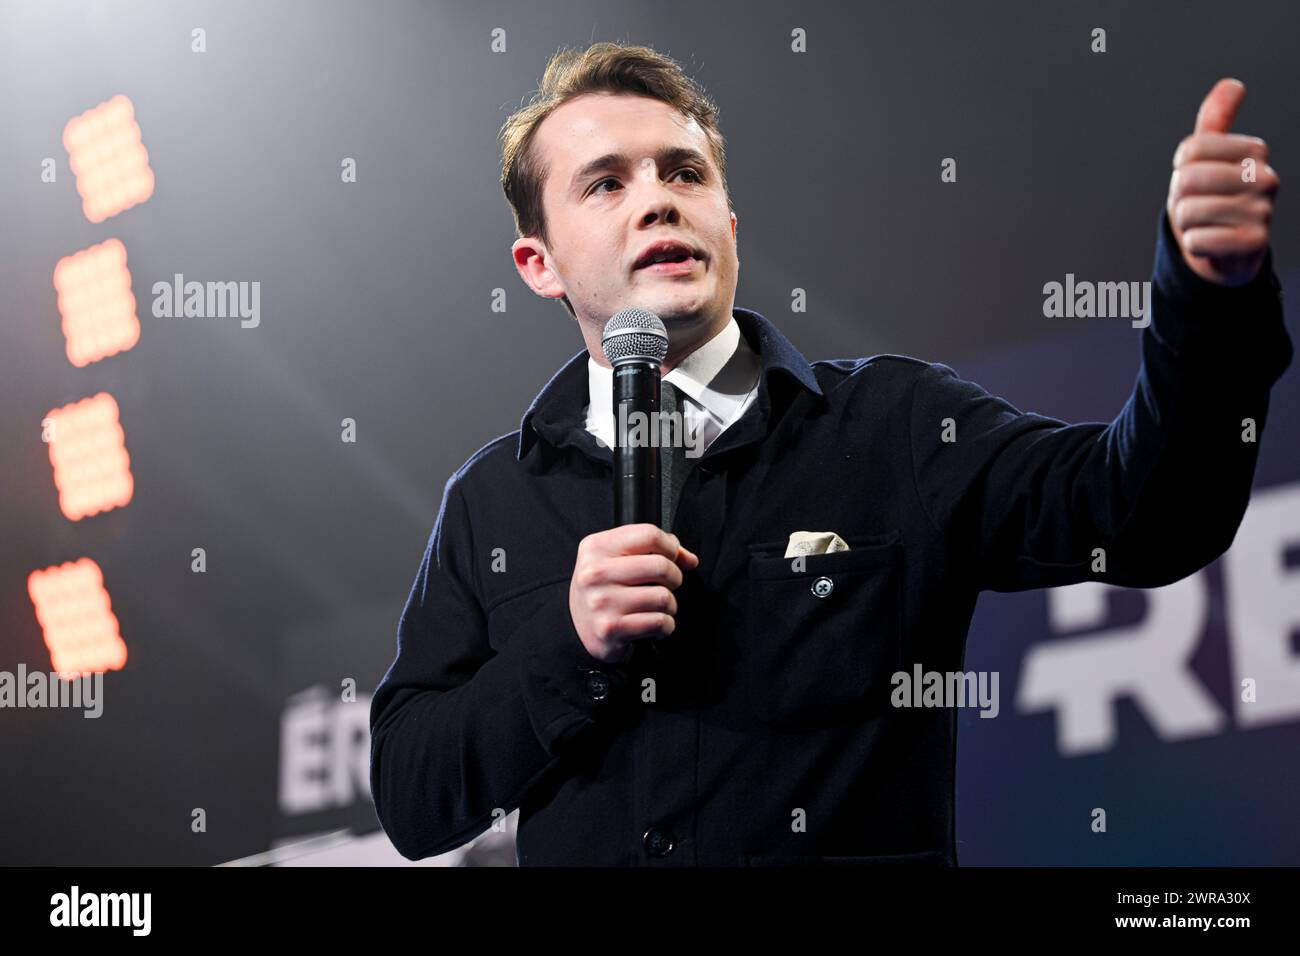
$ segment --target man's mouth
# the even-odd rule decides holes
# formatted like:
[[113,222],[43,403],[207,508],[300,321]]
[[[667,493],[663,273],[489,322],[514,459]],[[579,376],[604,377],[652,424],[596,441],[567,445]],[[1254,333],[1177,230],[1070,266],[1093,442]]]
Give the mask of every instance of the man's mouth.
[[671,275],[692,273],[697,262],[703,262],[703,258],[696,247],[690,243],[670,236],[665,236],[644,247],[637,258],[633,271],[647,270],[654,274]]
[[682,254],[663,261],[640,266],[635,271],[667,276],[678,275],[687,275],[694,272],[697,265],[701,264],[701,260],[686,254]]

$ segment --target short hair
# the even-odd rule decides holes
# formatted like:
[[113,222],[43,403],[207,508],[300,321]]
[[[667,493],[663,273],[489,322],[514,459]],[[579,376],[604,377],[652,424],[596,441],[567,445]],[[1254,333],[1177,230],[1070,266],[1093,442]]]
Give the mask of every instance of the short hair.
[[[502,155],[501,187],[514,215],[517,237],[534,236],[549,245],[546,220],[542,200],[542,187],[550,168],[536,154],[533,143],[537,128],[556,108],[583,94],[601,92],[646,96],[667,103],[700,125],[706,136],[730,205],[726,175],[725,142],[718,125],[719,107],[697,83],[685,74],[674,60],[644,46],[629,46],[611,42],[598,42],[584,50],[564,49],[552,56],[545,69],[541,84],[529,103],[511,115],[501,127]],[[577,318],[567,295],[561,300],[571,316]]]

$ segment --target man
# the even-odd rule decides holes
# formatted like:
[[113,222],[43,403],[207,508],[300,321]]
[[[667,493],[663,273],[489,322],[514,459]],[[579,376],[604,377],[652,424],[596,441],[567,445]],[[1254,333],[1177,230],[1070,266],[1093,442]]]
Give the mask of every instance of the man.
[[[1245,87],[1224,79],[1206,97],[1193,133],[1179,145],[1167,205],[1160,219],[1149,327],[1141,331],[1141,368],[1133,395],[1114,422],[1069,425],[1017,410],[942,366],[898,356],[807,362],[763,315],[733,306],[739,259],[715,108],[672,62],[647,49],[601,44],[551,61],[538,98],[504,126],[503,187],[517,218],[514,264],[536,294],[563,300],[586,342],[526,410],[520,429],[486,444],[453,474],[398,630],[398,655],[372,700],[372,790],[380,820],[400,853],[414,860],[464,844],[517,807],[519,864],[734,865],[798,862],[954,864],[955,710],[891,706],[891,676],[903,670],[958,672],[978,591],[1048,587],[1095,579],[1133,588],[1162,586],[1199,570],[1229,547],[1248,501],[1258,444],[1242,440],[1244,419],[1263,427],[1270,387],[1292,360],[1267,238],[1278,178],[1259,139],[1227,133]],[[705,451],[693,459],[664,455],[674,477],[664,530],[644,524],[612,528],[610,372],[599,341],[606,320],[629,305],[655,312],[669,330],[664,399],[677,404]],[[796,530],[826,532],[832,548],[791,560],[788,537]]]

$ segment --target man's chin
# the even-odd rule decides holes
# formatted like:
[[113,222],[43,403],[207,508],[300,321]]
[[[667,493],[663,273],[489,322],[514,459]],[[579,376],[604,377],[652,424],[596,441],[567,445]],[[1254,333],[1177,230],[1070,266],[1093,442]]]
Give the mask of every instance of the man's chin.
[[664,324],[667,329],[684,329],[706,324],[708,320],[708,314],[702,306],[690,307],[679,306],[675,304],[666,304],[656,308],[654,304],[647,303],[638,306],[654,313]]
[[629,305],[651,311],[666,324],[687,325],[693,324],[707,317],[709,303],[697,294],[683,292],[675,293],[671,290],[657,290],[651,291],[644,288],[630,292]]

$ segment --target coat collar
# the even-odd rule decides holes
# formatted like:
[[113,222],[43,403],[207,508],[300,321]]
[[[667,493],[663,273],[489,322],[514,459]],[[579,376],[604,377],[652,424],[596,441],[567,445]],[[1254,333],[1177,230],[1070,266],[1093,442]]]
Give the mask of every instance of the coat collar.
[[[570,434],[574,429],[586,431],[582,413],[588,401],[587,349],[583,349],[570,358],[552,377],[533,400],[521,419],[516,458],[522,461],[539,436],[557,447],[573,443]],[[762,369],[760,377],[758,403],[764,417],[769,409],[772,385],[779,372],[818,398],[824,396],[809,362],[770,321],[756,311],[737,307],[733,309],[733,315],[747,341],[759,357]],[[592,438],[590,443],[593,448],[599,447]]]

